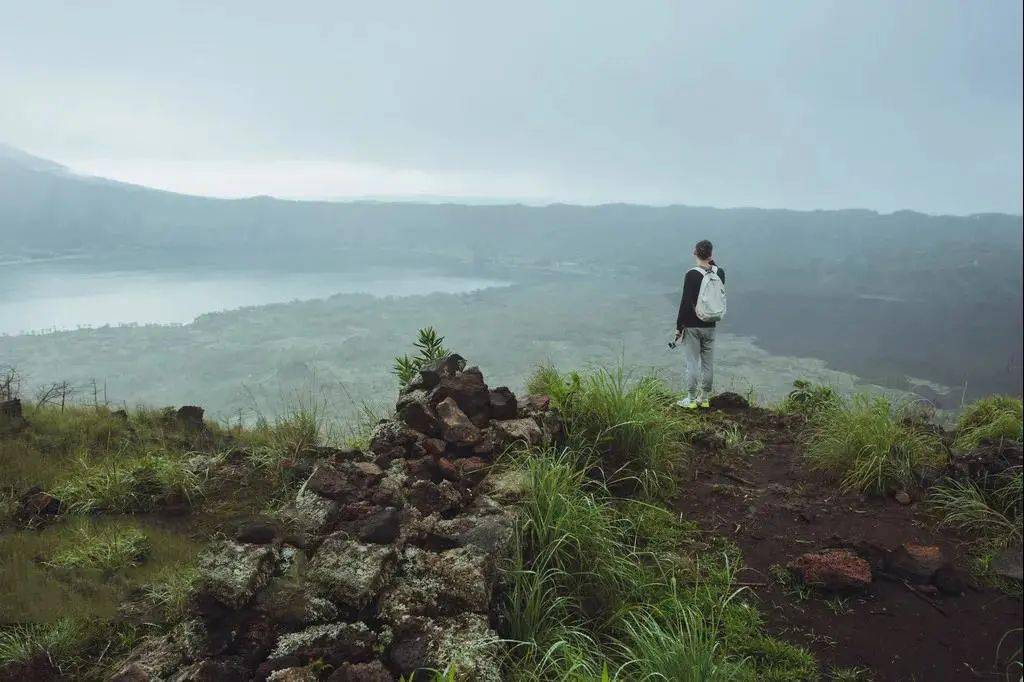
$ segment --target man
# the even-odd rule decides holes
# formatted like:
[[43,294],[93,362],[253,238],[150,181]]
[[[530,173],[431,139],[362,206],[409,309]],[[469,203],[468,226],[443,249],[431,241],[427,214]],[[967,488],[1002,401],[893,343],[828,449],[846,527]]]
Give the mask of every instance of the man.
[[[686,367],[686,394],[677,404],[684,408],[710,407],[710,398],[713,386],[713,369],[714,343],[716,323],[725,313],[724,285],[725,271],[717,267],[713,259],[713,244],[705,239],[696,244],[693,254],[696,260],[696,267],[686,273],[676,326],[676,342],[681,339]],[[702,291],[702,284],[705,284],[705,297],[697,307]],[[710,278],[708,282],[704,282],[706,277]],[[715,282],[715,276],[721,281]]]

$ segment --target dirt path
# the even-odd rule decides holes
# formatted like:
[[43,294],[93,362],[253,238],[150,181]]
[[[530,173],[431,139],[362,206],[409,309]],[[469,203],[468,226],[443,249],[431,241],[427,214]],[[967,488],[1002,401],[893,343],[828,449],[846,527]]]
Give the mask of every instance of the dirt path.
[[808,550],[857,545],[860,550],[893,549],[905,542],[939,546],[956,564],[966,559],[960,539],[935,533],[920,504],[902,505],[890,498],[871,498],[839,494],[835,485],[810,472],[801,460],[796,423],[755,408],[736,408],[724,414],[766,445],[758,454],[731,456],[727,462],[715,461],[713,445],[697,446],[705,456],[693,480],[684,483],[676,508],[704,530],[730,538],[741,549],[746,568],[739,576],[758,596],[772,632],[813,651],[826,671],[836,667],[869,667],[873,680],[959,680],[1006,679],[1006,658],[1020,649],[1022,618],[1022,600],[994,590],[968,587],[961,596],[923,597],[900,582],[877,577],[867,591],[840,599],[782,585],[772,578],[772,566],[782,566]]

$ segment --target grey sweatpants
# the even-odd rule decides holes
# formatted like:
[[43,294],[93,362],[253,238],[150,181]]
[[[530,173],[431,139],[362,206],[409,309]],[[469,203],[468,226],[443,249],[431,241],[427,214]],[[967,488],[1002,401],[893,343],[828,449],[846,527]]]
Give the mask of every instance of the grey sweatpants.
[[685,329],[682,341],[682,348],[686,366],[686,387],[688,396],[695,399],[701,396],[708,399],[711,395],[713,383],[713,365],[715,328],[700,328],[693,327]]

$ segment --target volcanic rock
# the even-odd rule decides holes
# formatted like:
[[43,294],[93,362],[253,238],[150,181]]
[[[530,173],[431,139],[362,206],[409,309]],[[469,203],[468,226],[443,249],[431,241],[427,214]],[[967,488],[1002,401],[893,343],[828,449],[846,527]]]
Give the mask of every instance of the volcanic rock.
[[869,563],[849,550],[843,549],[829,549],[818,552],[811,552],[802,555],[789,564],[789,568],[804,584],[828,591],[850,591],[863,589],[870,585],[872,577]]
[[530,446],[539,445],[543,440],[543,434],[537,422],[531,418],[523,418],[494,422],[492,427],[496,440],[503,445],[510,445],[514,443],[520,443]]
[[354,623],[334,623],[315,625],[298,632],[290,633],[281,636],[269,657],[269,662],[285,659],[292,665],[306,665],[320,659],[333,666],[344,661],[360,662],[370,659],[378,637],[362,621]]
[[910,543],[905,543],[895,550],[888,559],[887,568],[892,573],[924,584],[930,582],[935,572],[947,562],[942,551],[938,546],[930,545],[921,545]]
[[491,410],[491,418],[499,420],[508,419],[515,419],[518,414],[518,408],[516,396],[508,387],[502,386],[490,390],[489,395]]
[[211,596],[224,606],[231,609],[239,609],[249,602],[255,594],[268,583],[276,567],[277,553],[273,547],[265,545],[244,544],[225,540],[211,544],[200,556],[198,564],[201,580],[198,592]]
[[396,412],[399,419],[416,431],[433,436],[439,433],[438,417],[430,401],[428,393],[424,390],[414,390],[402,396],[396,406]]
[[359,538],[365,542],[380,544],[388,544],[395,541],[399,536],[401,521],[401,514],[396,508],[384,508],[363,522],[359,530]]
[[350,538],[343,532],[337,532],[326,538],[309,564],[307,577],[318,586],[322,593],[335,601],[357,609],[362,608],[372,600],[383,585],[393,574],[396,561],[396,553],[393,547],[373,544],[366,544]]
[[485,427],[490,417],[490,395],[488,387],[484,382],[482,374],[478,368],[472,367],[454,375],[441,377],[437,386],[431,391],[430,402],[435,408],[447,398],[451,398],[462,412],[478,427]]
[[712,408],[719,409],[744,409],[750,407],[749,401],[745,398],[736,393],[727,391],[711,397],[709,402]]
[[436,409],[442,425],[443,438],[447,442],[457,446],[470,446],[479,442],[481,438],[481,431],[459,407],[454,399],[449,397],[437,404]]

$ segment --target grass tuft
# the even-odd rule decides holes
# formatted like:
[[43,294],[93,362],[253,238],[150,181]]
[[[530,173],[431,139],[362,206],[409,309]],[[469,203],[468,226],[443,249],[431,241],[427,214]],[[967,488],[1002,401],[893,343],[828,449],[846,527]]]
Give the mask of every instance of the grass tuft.
[[190,467],[183,457],[164,452],[154,452],[137,458],[93,463],[84,457],[80,458],[76,472],[52,491],[61,502],[63,512],[71,514],[83,514],[95,512],[128,513],[151,511],[169,502],[190,502],[202,494],[205,478]]
[[579,452],[594,451],[606,482],[615,489],[630,487],[638,489],[651,499],[668,496],[674,491],[673,472],[683,463],[686,441],[697,425],[695,417],[680,414],[673,406],[675,396],[658,378],[650,376],[633,377],[621,367],[614,369],[597,369],[586,373],[572,372],[564,377],[551,367],[539,367],[529,382],[528,390],[533,393],[546,393],[561,412],[566,422],[569,443]]
[[98,529],[88,526],[81,526],[69,545],[56,552],[47,563],[53,566],[70,569],[92,569],[107,572],[112,572],[141,563],[151,550],[149,538],[139,529],[130,527]]
[[935,471],[945,464],[946,458],[937,435],[902,422],[897,418],[888,398],[857,395],[848,403],[839,403],[830,408],[818,410],[812,417],[808,440],[807,457],[814,468],[830,472],[840,477],[842,489],[874,494],[884,494],[910,485],[923,474]]
[[974,481],[948,480],[932,487],[929,492],[928,501],[940,516],[940,525],[952,528],[971,536],[993,541],[999,548],[1022,543],[1022,496],[1024,492],[1024,477],[1019,469],[1015,473],[996,476],[988,486]]
[[965,409],[958,422],[957,435],[954,444],[958,449],[967,450],[975,448],[985,441],[1013,440],[1020,441],[1022,437],[1022,402],[1020,398],[1008,396],[995,395],[983,398],[971,404]]
[[66,670],[80,651],[84,641],[89,637],[89,629],[80,621],[69,619],[61,619],[51,623],[14,625],[0,629],[0,669],[6,666],[27,663],[38,657],[44,657],[58,671]]

